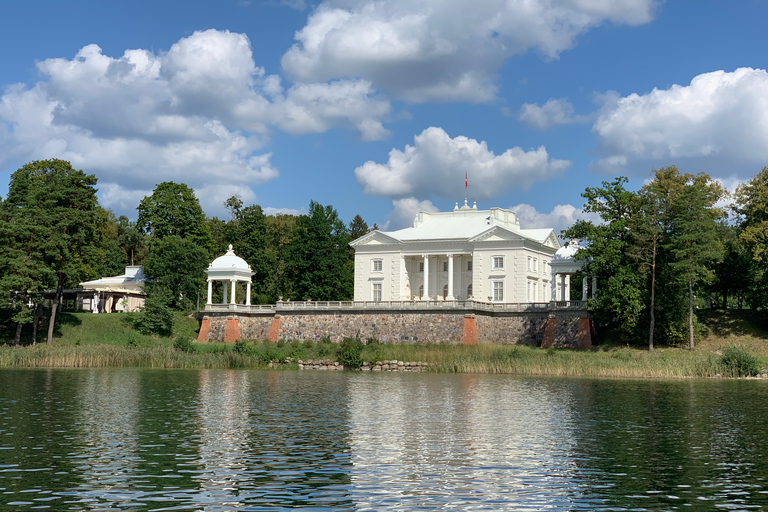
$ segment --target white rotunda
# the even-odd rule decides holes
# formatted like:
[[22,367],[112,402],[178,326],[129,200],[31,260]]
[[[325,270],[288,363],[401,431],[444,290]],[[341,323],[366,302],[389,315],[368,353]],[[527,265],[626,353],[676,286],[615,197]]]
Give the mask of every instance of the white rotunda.
[[208,305],[212,304],[212,286],[214,281],[223,281],[223,295],[222,304],[227,304],[228,284],[231,290],[230,294],[231,296],[229,304],[236,304],[235,293],[237,281],[246,282],[246,292],[245,305],[251,305],[251,279],[254,273],[246,261],[235,254],[233,250],[233,246],[230,244],[226,253],[213,261],[206,270],[208,286],[207,303]]

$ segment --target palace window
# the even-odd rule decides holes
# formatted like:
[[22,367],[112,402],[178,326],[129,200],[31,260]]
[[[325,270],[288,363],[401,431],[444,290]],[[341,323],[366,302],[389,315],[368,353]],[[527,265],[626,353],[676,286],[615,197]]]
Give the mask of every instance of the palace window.
[[381,259],[373,259],[372,262],[372,271],[375,272],[382,272],[383,270],[383,260]]
[[472,260],[468,260],[470,261],[467,261],[467,271],[472,271],[473,269],[473,264]]
[[443,299],[446,299],[448,295],[448,285],[446,284],[443,289]]
[[418,297],[420,298],[423,297],[424,287],[423,285],[420,285],[418,293]]
[[447,272],[448,270],[448,263],[449,262],[445,261],[443,263],[443,272]]
[[373,283],[372,286],[372,300],[375,302],[381,302],[382,300],[382,283]]
[[421,262],[419,264],[419,272],[424,272],[424,264],[425,263]]
[[527,259],[527,269],[528,271],[532,271],[532,258],[529,256]]
[[538,272],[538,262],[537,258],[533,258],[533,270],[534,272]]
[[493,302],[504,302],[504,281],[493,281]]
[[472,297],[472,284],[469,284],[467,288],[467,299],[471,299]]
[[492,260],[493,264],[492,268],[494,269],[492,270],[503,270],[504,268],[504,256],[493,256]]

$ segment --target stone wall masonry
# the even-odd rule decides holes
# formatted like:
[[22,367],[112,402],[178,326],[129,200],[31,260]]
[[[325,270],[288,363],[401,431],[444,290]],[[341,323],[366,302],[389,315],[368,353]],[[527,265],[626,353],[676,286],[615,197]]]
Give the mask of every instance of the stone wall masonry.
[[331,341],[338,342],[344,338],[358,336],[362,339],[375,338],[384,343],[417,344],[429,343],[452,344],[463,344],[464,320],[464,312],[420,312],[385,312],[356,313],[344,312],[281,314],[278,340],[310,340],[318,342],[325,336],[330,337]]
[[[425,362],[412,362],[393,360],[379,361],[373,363],[367,362],[363,362],[359,369],[360,371],[389,372],[423,372],[429,370],[429,364]],[[298,360],[298,366],[300,370],[310,370],[333,371],[344,370],[344,366],[336,362],[325,359],[321,360]]]
[[[207,341],[224,341],[228,320],[237,319],[241,339],[278,341],[307,340],[318,342],[326,336],[334,342],[340,342],[346,337],[375,338],[384,343],[413,344],[454,344],[470,343],[542,346],[542,340],[547,342],[546,346],[565,347],[591,346],[591,322],[585,322],[586,311],[558,311],[554,313],[543,311],[500,312],[476,310],[472,313],[462,310],[332,310],[244,313],[203,312],[200,317],[207,321]],[[550,326],[550,338],[545,339],[548,322]],[[199,341],[203,341],[204,331],[202,324]]]
[[529,314],[499,315],[494,316],[481,314],[477,314],[475,318],[479,343],[514,344],[534,346],[541,345],[547,320],[547,313],[527,313]]

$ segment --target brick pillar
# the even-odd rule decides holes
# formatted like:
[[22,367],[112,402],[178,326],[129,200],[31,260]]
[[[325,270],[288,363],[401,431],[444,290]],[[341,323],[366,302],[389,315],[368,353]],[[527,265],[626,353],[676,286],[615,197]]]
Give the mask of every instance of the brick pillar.
[[210,319],[204,317],[202,320],[197,341],[200,342],[207,342],[209,339],[210,323]]
[[277,342],[278,340],[280,321],[281,316],[276,314],[273,319],[270,330],[268,336],[268,340],[271,342]]
[[466,314],[464,318],[463,344],[468,345],[478,345],[478,338],[474,314]]
[[593,345],[593,332],[594,334],[593,326],[591,318],[580,318],[579,323],[578,344],[579,348],[591,348]]
[[556,317],[550,317],[547,321],[541,346],[541,348],[546,348],[553,347],[555,343],[556,325]]
[[239,323],[237,318],[228,318],[226,323],[224,339],[223,341],[229,343],[233,343],[241,339]]

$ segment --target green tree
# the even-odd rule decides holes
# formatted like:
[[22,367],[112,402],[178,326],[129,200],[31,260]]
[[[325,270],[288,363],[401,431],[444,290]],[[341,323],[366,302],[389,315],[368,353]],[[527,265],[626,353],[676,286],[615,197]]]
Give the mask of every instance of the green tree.
[[281,297],[290,298],[293,294],[293,284],[286,269],[289,256],[289,250],[296,236],[296,217],[288,214],[279,214],[267,217],[267,240],[264,254],[269,270],[268,278],[265,284],[265,292],[268,298],[268,302],[274,303]]
[[649,321],[648,346],[651,352],[654,348],[654,337],[656,325],[656,302],[657,278],[660,264],[664,262],[663,248],[668,242],[671,230],[673,206],[685,186],[685,179],[673,165],[653,171],[654,179],[640,189],[637,195],[637,214],[630,228],[633,235],[633,242],[630,248],[630,253],[641,263],[641,267],[648,270],[650,282],[650,302],[648,308]]
[[300,299],[325,300],[351,300],[353,292],[353,264],[348,245],[350,238],[345,225],[340,219],[336,210],[330,205],[324,206],[311,200],[308,214],[297,217],[295,229],[295,239],[288,252],[288,268],[294,289]]
[[564,238],[574,238],[584,241],[583,247],[576,254],[577,259],[589,259],[584,271],[596,276],[600,285],[599,291],[590,303],[590,308],[596,321],[603,326],[615,328],[623,342],[635,341],[646,305],[643,299],[644,292],[637,261],[631,255],[631,247],[634,241],[631,229],[637,215],[637,204],[634,193],[625,189],[626,177],[619,177],[611,182],[603,182],[601,187],[587,188],[582,195],[586,200],[583,211],[600,215],[603,223],[597,224],[582,219],[563,232]]
[[233,246],[236,253],[248,263],[254,273],[252,277],[252,294],[255,298],[254,303],[262,303],[273,302],[269,296],[267,282],[271,273],[272,263],[267,253],[268,244],[267,235],[268,224],[267,217],[259,205],[252,205],[237,210],[236,225],[232,231],[230,242]]
[[738,187],[735,193],[733,209],[739,216],[741,232],[739,237],[746,247],[752,259],[751,290],[749,296],[750,305],[756,309],[764,309],[768,307],[768,167],[764,167],[761,171],[749,181]]
[[10,251],[22,251],[30,254],[23,266],[27,271],[21,275],[30,282],[42,280],[41,286],[54,286],[55,290],[48,330],[47,343],[52,343],[56,314],[67,277],[75,274],[77,260],[73,256],[79,254],[91,243],[96,223],[95,209],[97,205],[95,176],[73,169],[70,163],[62,160],[54,159],[27,164],[12,174],[7,198],[3,203],[3,223],[10,234],[3,245],[10,247]]
[[148,298],[163,297],[168,307],[178,310],[185,310],[191,308],[198,301],[206,282],[205,273],[208,263],[208,252],[189,239],[184,239],[177,235],[170,235],[152,242],[145,266],[145,289]]
[[137,227],[155,239],[161,239],[168,236],[177,236],[183,239],[188,239],[207,251],[211,249],[211,236],[206,223],[206,219],[193,190],[183,183],[163,182],[158,185],[151,195],[143,198],[137,208],[138,214]]
[[694,348],[694,289],[698,284],[711,282],[714,277],[713,264],[722,259],[723,245],[719,237],[718,221],[725,217],[724,210],[715,206],[725,193],[721,185],[713,180],[705,173],[694,175],[685,174],[686,184],[674,205],[674,213],[672,227],[672,236],[668,246],[675,259],[673,266],[686,281],[688,292],[688,339],[690,348]]
[[371,231],[368,225],[358,213],[352,220],[349,225],[349,232],[351,240],[355,240],[363,236]]

